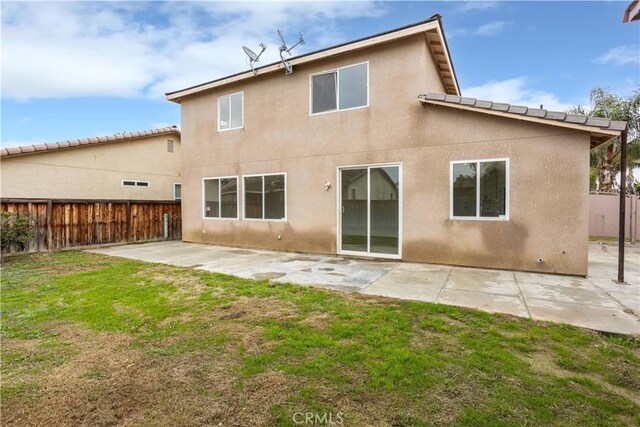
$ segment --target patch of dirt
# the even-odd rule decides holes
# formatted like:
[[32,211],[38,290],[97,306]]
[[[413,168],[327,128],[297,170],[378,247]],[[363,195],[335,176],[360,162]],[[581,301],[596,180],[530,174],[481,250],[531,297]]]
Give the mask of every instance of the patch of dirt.
[[315,313],[311,313],[304,319],[299,323],[307,325],[317,330],[322,331],[331,325],[335,319],[335,317],[325,312],[319,312]]
[[[194,274],[186,274],[182,271],[175,271],[175,269],[170,267],[158,265],[144,269],[133,275],[132,277],[138,277],[146,279],[150,279],[155,282],[161,282],[170,283],[176,286],[178,294],[188,294],[196,297],[202,293],[205,289],[210,290],[214,290],[219,288],[213,288],[206,286],[198,275]],[[224,290],[220,289],[218,290],[222,292]]]
[[594,382],[602,387],[609,392],[620,395],[640,406],[640,395],[632,392],[626,389],[609,383],[597,375],[573,372],[563,369],[556,364],[552,355],[547,353],[539,352],[523,357],[530,364],[533,370],[544,373],[563,378],[572,377],[577,377],[586,378]]
[[217,318],[236,319],[247,319],[253,321],[258,321],[266,319],[289,320],[297,316],[299,311],[296,305],[289,301],[285,301],[271,297],[243,297],[233,302],[231,305],[218,308],[211,314],[217,314]]
[[[136,425],[160,422],[164,425],[271,425],[271,405],[282,401],[295,390],[296,381],[279,372],[266,372],[247,379],[241,384],[237,373],[241,361],[234,344],[222,349],[205,349],[172,357],[151,357],[143,349],[132,345],[132,337],[123,334],[99,333],[68,325],[58,331],[64,339],[73,341],[80,352],[65,364],[31,379],[39,383],[42,398],[34,399],[24,396],[3,402],[3,425],[78,425],[83,426]],[[241,333],[249,351],[260,351],[259,338],[262,328],[239,326],[237,332]],[[8,345],[19,347],[32,347],[34,342],[21,343],[17,340],[10,340]]]

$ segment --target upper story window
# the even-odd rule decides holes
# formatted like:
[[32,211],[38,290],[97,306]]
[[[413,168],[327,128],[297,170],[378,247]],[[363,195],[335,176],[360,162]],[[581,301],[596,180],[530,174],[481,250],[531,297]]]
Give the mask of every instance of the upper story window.
[[146,181],[128,180],[122,180],[122,186],[127,187],[148,187],[150,182]]
[[225,130],[238,129],[243,127],[243,92],[238,92],[233,94],[222,96],[218,98],[218,130],[221,131]]
[[174,200],[181,200],[181,184],[179,183],[174,183]]
[[508,159],[488,159],[490,160],[458,161],[451,163],[451,219],[497,219],[504,220],[508,219],[509,211],[509,164]]
[[364,107],[368,106],[369,99],[368,92],[368,62],[353,65],[326,72],[316,74],[311,76],[311,114],[345,110]]

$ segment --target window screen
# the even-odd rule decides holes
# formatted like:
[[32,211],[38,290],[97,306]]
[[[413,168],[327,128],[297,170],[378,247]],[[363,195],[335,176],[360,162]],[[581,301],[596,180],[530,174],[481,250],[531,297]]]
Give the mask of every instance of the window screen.
[[483,217],[497,217],[506,215],[506,162],[502,161],[494,162],[481,162],[480,175],[480,215]]
[[262,175],[257,177],[244,177],[244,188],[245,194],[244,198],[245,208],[245,218],[251,218],[255,219],[259,218],[263,218],[263,191],[262,193],[263,179]]
[[312,113],[317,113],[334,110],[337,108],[336,90],[336,72],[331,72],[329,73],[312,76]]
[[283,219],[285,216],[285,188],[284,175],[272,175],[264,177],[265,219]]
[[221,130],[230,129],[230,109],[229,102],[230,100],[228,96],[219,98],[218,102],[219,116],[219,129]]
[[365,106],[368,104],[368,90],[367,86],[368,74],[368,65],[365,63],[339,69],[338,72],[338,78],[339,86],[338,90],[339,96],[339,108],[340,110]]
[[476,163],[461,163],[453,165],[453,216],[460,217],[476,216]]

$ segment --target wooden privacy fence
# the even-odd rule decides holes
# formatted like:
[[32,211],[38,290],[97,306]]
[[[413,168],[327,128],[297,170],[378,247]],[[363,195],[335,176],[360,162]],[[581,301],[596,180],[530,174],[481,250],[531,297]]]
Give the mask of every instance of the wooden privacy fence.
[[[155,240],[165,239],[172,240],[181,240],[181,201],[138,201],[116,200],[57,200],[1,199],[0,210],[15,213],[20,217],[29,217],[34,233],[34,237],[25,251],[31,252],[52,250],[80,246]],[[8,252],[18,252],[14,247]]]

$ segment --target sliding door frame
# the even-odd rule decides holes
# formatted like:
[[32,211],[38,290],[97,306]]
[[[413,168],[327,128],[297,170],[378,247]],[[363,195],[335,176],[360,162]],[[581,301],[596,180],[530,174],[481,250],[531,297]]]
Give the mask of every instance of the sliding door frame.
[[[391,259],[402,259],[403,225],[403,169],[402,162],[394,162],[392,163],[384,163],[338,166],[337,169],[336,209],[337,219],[337,254],[360,257]],[[398,205],[398,254],[372,253],[371,251],[371,169],[381,167],[398,167],[399,178]],[[342,250],[342,176],[341,171],[352,169],[367,169],[367,252]]]

